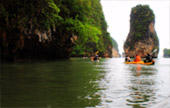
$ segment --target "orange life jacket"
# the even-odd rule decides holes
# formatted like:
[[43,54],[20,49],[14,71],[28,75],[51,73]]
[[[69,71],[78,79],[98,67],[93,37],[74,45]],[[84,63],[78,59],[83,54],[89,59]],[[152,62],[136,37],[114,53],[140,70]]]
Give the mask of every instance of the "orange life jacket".
[[141,57],[140,56],[136,56],[135,60],[133,61],[138,62],[142,61],[141,60]]

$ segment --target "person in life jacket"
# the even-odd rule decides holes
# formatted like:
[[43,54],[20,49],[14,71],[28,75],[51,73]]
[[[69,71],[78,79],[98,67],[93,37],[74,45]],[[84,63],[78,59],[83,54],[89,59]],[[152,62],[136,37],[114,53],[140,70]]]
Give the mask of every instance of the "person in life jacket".
[[125,62],[130,62],[131,60],[129,56],[126,56],[125,58]]
[[145,63],[149,62],[153,62],[152,56],[148,53],[147,52],[147,56],[144,61]]
[[141,57],[138,55],[136,55],[134,61],[135,62],[140,62],[141,61]]
[[92,58],[91,56],[91,61],[95,61],[99,60],[99,54],[98,56],[99,51],[98,50]]
[[96,54],[93,59],[94,60],[98,60],[99,58],[100,57]]

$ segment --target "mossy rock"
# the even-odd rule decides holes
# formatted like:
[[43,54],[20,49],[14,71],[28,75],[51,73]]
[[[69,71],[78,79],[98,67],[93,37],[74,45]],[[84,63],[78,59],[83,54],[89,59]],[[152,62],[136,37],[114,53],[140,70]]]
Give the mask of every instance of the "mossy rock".
[[[137,6],[132,8],[130,16],[130,31],[124,45],[125,55],[131,56],[135,56],[135,54],[139,53],[141,57],[142,56],[143,57],[147,55],[147,53],[151,53],[155,48],[159,49],[159,40],[156,32],[154,27],[155,21],[155,16],[152,9],[147,5],[137,5]],[[158,52],[157,51],[154,55],[154,57],[157,57]]]

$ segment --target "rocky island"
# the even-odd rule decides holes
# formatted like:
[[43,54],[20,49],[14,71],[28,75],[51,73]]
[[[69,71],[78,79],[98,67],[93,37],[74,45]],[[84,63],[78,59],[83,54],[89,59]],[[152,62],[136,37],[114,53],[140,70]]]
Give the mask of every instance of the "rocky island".
[[147,5],[137,5],[136,7],[132,8],[130,18],[130,30],[126,40],[124,44],[124,49],[125,55],[132,57],[133,57],[137,54],[141,56],[142,57],[144,57],[148,54],[146,53],[150,53],[154,50],[157,49],[157,53],[156,51],[152,56],[156,58],[158,56],[159,48],[159,40],[157,36],[157,34],[154,27],[155,23],[155,16],[152,9]]
[[163,53],[163,57],[168,58],[170,58],[170,49],[164,48]]

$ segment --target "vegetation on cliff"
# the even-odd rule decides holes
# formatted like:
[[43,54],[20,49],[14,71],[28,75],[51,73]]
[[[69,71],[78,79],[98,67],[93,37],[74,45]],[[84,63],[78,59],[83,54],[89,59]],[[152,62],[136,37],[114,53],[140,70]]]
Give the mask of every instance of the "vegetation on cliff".
[[148,36],[149,24],[153,23],[154,25],[155,21],[155,16],[152,9],[149,9],[151,8],[147,5],[137,5],[137,6],[132,8],[130,17],[131,31],[130,29],[132,36],[133,34],[133,40],[135,41],[139,40],[144,39],[150,36],[151,37],[153,37],[155,41],[155,45],[159,43],[156,42],[158,42],[158,38],[157,35],[153,29],[152,34],[149,34]]
[[148,5],[142,5],[144,6],[140,5],[135,6],[137,7],[132,8],[130,17],[131,17],[130,23],[131,21],[131,26],[135,27],[134,28],[133,32],[133,36],[134,34],[136,38],[141,38],[143,35],[144,37],[148,29],[148,25],[152,22],[155,22],[155,17],[153,12],[149,7]]
[[111,49],[116,42],[113,42],[110,35],[107,31],[107,25],[103,14],[101,5],[99,0],[38,0],[4,0],[0,2],[0,40],[1,58],[7,59],[24,58],[65,58],[71,56],[69,55],[76,56],[92,55],[94,52],[99,51],[101,56],[105,56],[105,53],[110,53],[107,55],[111,56]]
[[170,58],[170,49],[165,48],[163,51],[163,57],[167,57]]
[[[137,6],[132,8],[131,10],[130,21],[130,31],[124,45],[125,53],[128,55],[135,56],[135,53],[139,53],[143,57],[147,55],[147,53],[151,53],[154,49],[159,49],[159,40],[157,36],[157,34],[154,27],[155,21],[155,16],[152,9],[147,5],[137,5]],[[155,57],[156,57],[158,52],[156,52],[154,56]]]

